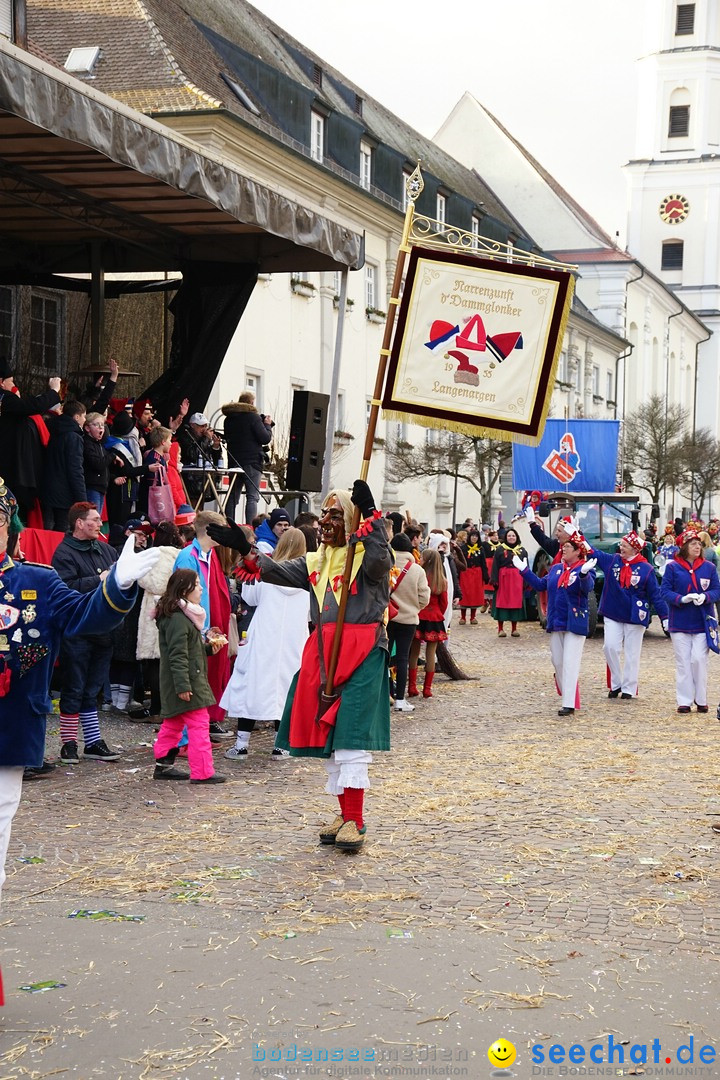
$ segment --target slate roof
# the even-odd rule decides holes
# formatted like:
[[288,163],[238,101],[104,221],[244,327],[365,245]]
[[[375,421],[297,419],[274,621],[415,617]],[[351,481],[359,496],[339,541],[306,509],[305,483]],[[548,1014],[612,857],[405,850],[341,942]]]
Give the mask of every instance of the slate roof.
[[[331,113],[339,114],[412,165],[421,158],[423,173],[432,175],[446,188],[474,204],[513,236],[518,246],[539,250],[522,226],[492,190],[478,177],[371,97],[244,0],[28,0],[28,33],[37,47],[62,67],[71,47],[101,46],[102,52],[89,84],[137,109],[152,115],[218,109],[286,143],[279,120],[249,82],[241,79],[238,49],[244,66],[257,61],[259,80],[278,74],[293,83],[299,96],[310,94]],[[237,81],[257,108],[258,117],[244,106],[222,78],[223,72]],[[319,88],[314,77],[315,68],[322,69],[322,84]],[[362,99],[362,117],[356,113],[356,97]],[[324,165],[349,177],[326,160]]]

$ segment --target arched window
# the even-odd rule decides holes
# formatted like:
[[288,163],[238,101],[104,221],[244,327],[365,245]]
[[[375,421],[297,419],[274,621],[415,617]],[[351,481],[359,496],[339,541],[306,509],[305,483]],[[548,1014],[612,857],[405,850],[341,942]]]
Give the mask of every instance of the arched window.
[[671,95],[669,106],[668,138],[680,138],[690,136],[690,108],[691,100],[689,91],[685,87],[675,88]]

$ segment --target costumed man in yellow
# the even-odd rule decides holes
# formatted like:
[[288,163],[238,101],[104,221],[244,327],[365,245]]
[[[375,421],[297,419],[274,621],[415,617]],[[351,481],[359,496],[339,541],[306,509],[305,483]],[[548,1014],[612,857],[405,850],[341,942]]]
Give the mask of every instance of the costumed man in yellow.
[[[218,543],[235,548],[244,556],[244,573],[274,584],[306,588],[310,595],[310,619],[316,631],[310,635],[302,656],[301,667],[291,685],[276,743],[292,755],[324,758],[328,776],[326,792],[339,798],[340,815],[320,832],[320,841],[346,851],[357,851],[362,845],[366,830],[363,814],[364,791],[370,786],[368,770],[373,751],[390,750],[390,725],[387,636],[385,630],[385,614],[389,599],[389,572],[395,561],[381,512],[376,511],[372,494],[365,481],[356,480],[352,492],[332,490],[323,502],[320,521],[321,543],[318,551],[278,564],[262,553],[251,557],[249,543],[240,527],[208,525],[208,532]],[[354,548],[346,615],[334,685],[336,697],[328,707],[321,699],[333,641],[348,545]],[[358,531],[351,536],[353,504],[359,508],[364,519]]]

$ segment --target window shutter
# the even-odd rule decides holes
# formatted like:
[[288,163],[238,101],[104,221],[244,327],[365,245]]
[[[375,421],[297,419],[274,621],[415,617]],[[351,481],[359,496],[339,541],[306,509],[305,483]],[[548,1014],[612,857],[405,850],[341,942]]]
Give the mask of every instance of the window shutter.
[[678,4],[676,15],[676,25],[675,32],[676,36],[687,35],[693,35],[694,29],[695,3]]
[[684,241],[673,240],[664,242],[662,246],[661,270],[673,270],[682,269],[683,263],[683,257]]
[[0,35],[13,41],[13,0],[0,0]]
[[686,105],[680,106],[671,106],[669,112],[669,129],[668,133],[669,137],[683,137],[689,135],[689,116],[690,106]]

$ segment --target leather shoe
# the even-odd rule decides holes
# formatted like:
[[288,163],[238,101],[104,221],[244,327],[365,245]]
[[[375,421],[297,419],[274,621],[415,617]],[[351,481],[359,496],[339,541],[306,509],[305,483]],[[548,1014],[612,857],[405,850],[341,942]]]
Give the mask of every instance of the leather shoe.
[[632,700],[633,696],[633,695],[623,692],[621,695],[621,699],[624,700]]
[[563,717],[567,716],[574,715],[576,709],[568,707],[563,707],[558,710],[558,716]]
[[189,774],[182,771],[171,766],[164,766],[156,764],[153,776],[153,780],[189,780]]
[[612,699],[620,697],[621,689],[619,688],[616,689],[611,689],[608,693],[608,698]]
[[130,710],[127,714],[129,719],[136,722],[149,722],[154,723],[157,719],[157,714],[151,713],[150,709],[146,707]]

